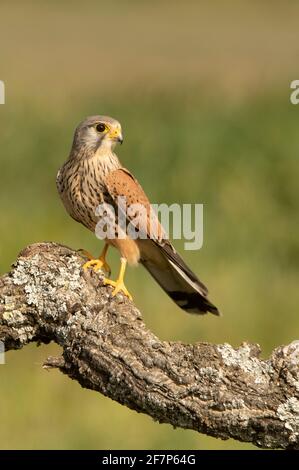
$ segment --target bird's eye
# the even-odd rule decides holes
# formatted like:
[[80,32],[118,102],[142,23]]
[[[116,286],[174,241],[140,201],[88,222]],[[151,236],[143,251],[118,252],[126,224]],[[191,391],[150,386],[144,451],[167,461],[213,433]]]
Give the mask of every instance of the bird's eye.
[[106,129],[106,125],[104,123],[100,123],[96,125],[96,130],[101,133],[105,131]]

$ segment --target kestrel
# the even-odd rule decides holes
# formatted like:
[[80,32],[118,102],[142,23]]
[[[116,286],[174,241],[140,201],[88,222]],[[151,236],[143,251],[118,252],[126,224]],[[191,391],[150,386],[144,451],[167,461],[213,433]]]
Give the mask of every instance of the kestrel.
[[[116,144],[123,142],[121,126],[118,121],[110,117],[98,115],[86,118],[76,129],[69,157],[57,174],[57,187],[64,206],[71,217],[89,229],[94,232],[99,219],[96,210],[100,203],[106,203],[116,207],[118,198],[125,197],[128,204],[141,204],[146,210],[146,220],[142,227],[146,237],[134,239],[128,235],[124,237],[113,237],[106,239],[104,248],[98,259],[94,259],[89,255],[89,260],[83,266],[84,270],[91,268],[97,271],[102,268],[110,273],[110,269],[106,261],[107,248],[111,245],[119,250],[121,265],[119,275],[116,281],[105,279],[104,283],[113,286],[112,296],[120,292],[132,298],[124,284],[124,276],[127,262],[131,265],[136,265],[140,262],[149,272],[157,282],[179,307],[188,312],[202,314],[209,312],[219,315],[218,308],[209,301],[207,288],[188,267],[167,238],[156,216],[152,215],[150,203],[144,191],[133,175],[125,168],[121,164],[114,151]],[[154,217],[157,230],[153,233],[149,229]],[[127,224],[132,220],[132,215],[125,213]]]

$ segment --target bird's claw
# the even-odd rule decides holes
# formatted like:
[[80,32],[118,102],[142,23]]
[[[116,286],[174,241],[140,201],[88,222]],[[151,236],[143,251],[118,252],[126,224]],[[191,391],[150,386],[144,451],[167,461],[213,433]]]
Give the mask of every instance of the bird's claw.
[[129,292],[125,286],[124,282],[121,280],[114,281],[106,278],[104,280],[104,285],[109,285],[113,287],[114,287],[112,294],[113,297],[120,292],[122,293],[132,301],[133,300],[132,296]]
[[88,268],[93,268],[94,271],[97,272],[102,269],[110,275],[111,273],[111,269],[107,262],[100,257],[99,259],[91,259],[84,264],[83,266],[83,270],[87,272]]

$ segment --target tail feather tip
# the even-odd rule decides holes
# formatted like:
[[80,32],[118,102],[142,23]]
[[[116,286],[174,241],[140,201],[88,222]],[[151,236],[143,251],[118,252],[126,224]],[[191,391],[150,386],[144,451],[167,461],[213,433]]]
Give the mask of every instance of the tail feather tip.
[[172,291],[168,293],[178,306],[189,313],[205,314],[209,312],[220,317],[221,313],[216,306],[209,301],[206,297],[201,295],[197,292],[189,293],[182,291]]

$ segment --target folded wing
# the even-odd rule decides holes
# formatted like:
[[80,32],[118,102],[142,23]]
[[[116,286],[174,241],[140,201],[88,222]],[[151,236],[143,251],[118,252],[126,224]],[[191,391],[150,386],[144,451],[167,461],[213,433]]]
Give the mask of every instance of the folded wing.
[[[140,261],[156,281],[180,308],[190,313],[204,314],[208,312],[219,315],[217,307],[210,302],[207,296],[208,292],[206,287],[189,268],[168,240],[164,231],[159,222],[157,217],[151,209],[150,203],[141,186],[128,170],[123,168],[112,171],[106,178],[106,187],[109,197],[117,204],[117,198],[121,196],[126,198],[126,207],[137,204],[141,204],[145,209],[146,216],[144,220],[139,223],[138,229],[144,236],[143,240],[140,238],[136,240],[140,250],[141,256]],[[134,223],[134,213],[127,211],[125,215],[128,222]]]

